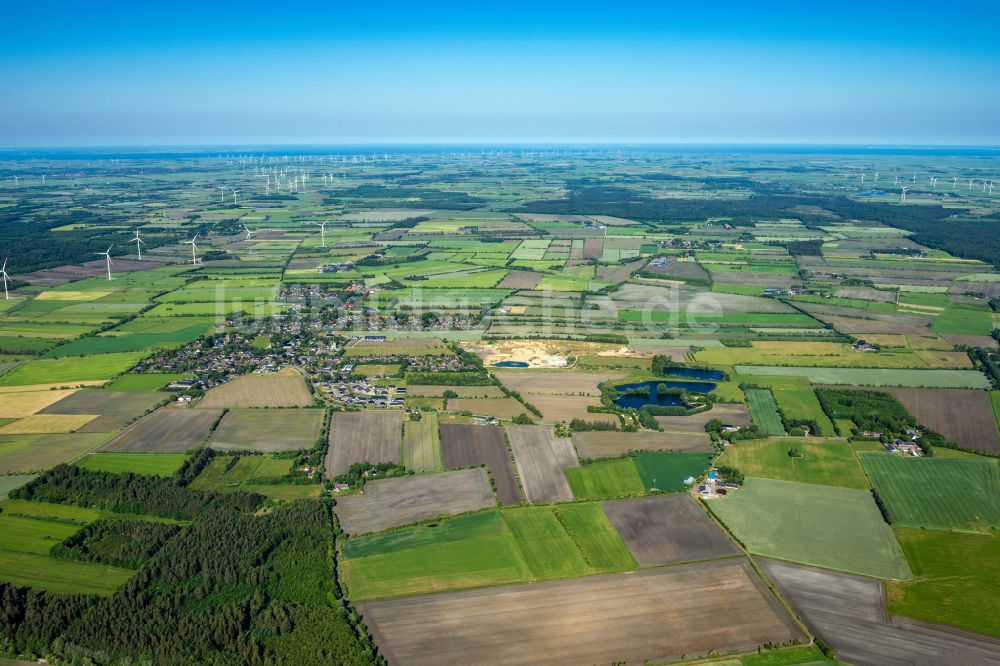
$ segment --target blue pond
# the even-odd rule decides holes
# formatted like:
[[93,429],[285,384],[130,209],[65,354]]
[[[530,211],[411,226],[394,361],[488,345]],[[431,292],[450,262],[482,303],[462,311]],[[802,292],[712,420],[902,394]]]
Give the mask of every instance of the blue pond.
[[614,387],[618,392],[624,392],[630,389],[644,388],[648,390],[647,394],[622,395],[615,400],[616,405],[623,408],[640,408],[646,405],[667,406],[676,406],[681,407],[686,406],[680,395],[662,395],[657,392],[657,385],[663,383],[669,388],[681,388],[693,393],[707,393],[715,389],[716,384],[707,382],[647,381],[643,382],[619,385]]
[[494,367],[509,368],[528,368],[529,364],[525,362],[513,361],[502,361],[494,364],[493,363]]
[[719,381],[723,379],[723,373],[718,370],[679,367],[668,368],[664,371],[666,375],[703,380],[712,380]]

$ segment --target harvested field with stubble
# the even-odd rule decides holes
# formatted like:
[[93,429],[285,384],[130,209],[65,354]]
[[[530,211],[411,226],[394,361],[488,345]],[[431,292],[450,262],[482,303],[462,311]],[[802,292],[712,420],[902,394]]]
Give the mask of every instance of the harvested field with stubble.
[[593,459],[618,457],[630,451],[650,450],[686,452],[707,452],[712,450],[710,437],[704,431],[702,426],[701,432],[683,433],[647,431],[633,432],[600,431],[578,432],[573,433],[572,440],[581,457]]
[[39,412],[73,394],[77,389],[69,389],[67,390],[32,391],[4,393],[0,403],[0,418],[22,418]]
[[555,396],[532,394],[523,397],[524,399],[538,409],[543,414],[543,421],[547,423],[566,422],[576,419],[609,423],[616,425],[620,424],[620,419],[615,414],[590,413],[587,408],[591,406],[599,407],[601,403],[598,398],[587,396]]
[[266,452],[290,451],[312,448],[321,435],[325,413],[323,409],[307,408],[261,409],[238,408],[228,411],[208,440],[208,447],[223,450],[244,450]]
[[563,470],[569,467],[577,467],[579,463],[570,438],[556,437],[553,428],[545,426],[508,426],[507,434],[527,502],[569,501],[573,499],[573,495],[565,476]]
[[313,398],[301,373],[293,368],[286,368],[274,373],[245,375],[210,389],[198,404],[199,408],[305,407],[313,403]]
[[488,467],[496,485],[497,495],[502,504],[516,504],[521,502],[521,495],[513,470],[503,431],[499,426],[484,426],[460,424],[442,424],[440,430],[443,463],[446,468],[453,468],[484,464]]
[[832,648],[838,659],[861,666],[957,666],[999,664],[1000,641],[983,636],[962,632],[946,627],[898,617],[887,620],[882,584],[877,580],[763,559],[757,562],[795,612],[814,633]]
[[447,401],[447,410],[453,412],[469,412],[474,415],[491,416],[504,420],[510,420],[522,414],[531,416],[530,411],[514,398],[485,398],[481,399],[471,398],[452,398]]
[[51,433],[70,433],[75,432],[97,417],[96,415],[62,414],[36,414],[6,424],[0,427],[0,435],[42,434]]
[[160,409],[138,421],[101,448],[102,451],[161,453],[179,453],[200,446],[210,432],[212,426],[222,414],[222,410],[194,409],[168,406]]
[[169,393],[155,392],[120,392],[97,390],[79,390],[40,411],[45,414],[84,414],[99,415],[80,429],[81,432],[114,432],[170,397]]
[[890,388],[886,390],[903,404],[919,423],[934,430],[962,447],[995,455],[1000,454],[1000,441],[988,394],[984,391],[963,389]]
[[375,463],[388,462],[401,463],[402,411],[362,411],[360,412],[337,412],[331,415],[329,431],[329,445],[325,463],[325,478],[333,478],[347,472],[352,464],[363,462]]
[[712,559],[739,555],[741,551],[690,495],[678,493],[600,502],[602,508],[637,562],[644,567]]
[[352,495],[338,498],[335,509],[342,530],[351,535],[382,531],[389,528],[430,519],[446,514],[457,514],[475,511],[495,506],[495,498],[488,478],[484,469],[467,469],[440,473],[398,477],[373,481],[365,484],[364,495]]
[[572,395],[600,396],[599,383],[613,379],[620,379],[626,375],[619,373],[595,373],[571,371],[567,372],[495,371],[496,377],[509,389],[523,394]]
[[748,651],[768,642],[781,643],[803,637],[744,559],[739,559],[541,583],[514,585],[370,603],[358,607],[380,650],[391,664],[452,665],[487,663],[494,665],[540,663],[559,665],[664,662],[681,658]]

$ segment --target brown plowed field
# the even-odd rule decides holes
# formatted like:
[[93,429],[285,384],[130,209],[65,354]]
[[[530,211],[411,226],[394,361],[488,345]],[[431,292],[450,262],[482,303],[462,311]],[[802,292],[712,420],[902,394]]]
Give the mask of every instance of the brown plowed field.
[[359,534],[379,531],[437,517],[442,514],[457,514],[495,506],[495,498],[485,471],[481,469],[468,469],[448,472],[391,478],[369,482],[365,486],[363,495],[346,496],[338,499],[335,509],[341,527],[347,534]]
[[672,494],[601,502],[602,508],[640,566],[654,566],[740,555],[740,551],[690,495],[683,493]]
[[325,462],[326,478],[333,478],[348,471],[351,465],[360,462],[377,463],[388,462],[401,463],[402,411],[362,411],[360,412],[338,412],[331,415],[328,439],[329,444]]
[[531,398],[526,394],[569,395],[601,396],[598,383],[611,379],[618,379],[626,376],[621,373],[595,373],[570,371],[566,372],[509,371],[496,370],[495,375],[507,387],[524,395],[530,402]]
[[758,563],[794,611],[814,633],[831,647],[839,659],[861,666],[956,666],[1000,664],[1000,640],[951,629],[947,627],[898,618],[890,624],[886,617],[882,583],[878,580],[763,559]]
[[712,450],[709,436],[704,431],[687,434],[681,433],[668,433],[652,431],[642,431],[633,433],[609,431],[575,432],[572,439],[581,457],[594,459],[620,456],[630,451],[645,450],[661,450],[685,452]]
[[528,271],[510,271],[501,282],[496,285],[496,288],[507,289],[531,289],[541,280],[542,276],[541,274]]
[[661,662],[705,656],[711,651],[720,654],[748,651],[769,642],[782,643],[802,636],[744,559],[729,560],[541,583],[521,584],[361,604],[359,609],[381,652],[393,666],[490,664],[494,666],[531,664],[564,665]]
[[572,443],[569,438],[556,437],[553,428],[544,426],[508,426],[507,433],[527,501],[531,502],[564,501],[573,500],[573,495],[565,476],[563,470],[569,467],[575,467],[579,465]]
[[168,406],[160,409],[138,421],[101,448],[103,451],[151,453],[182,452],[200,446],[207,436],[212,425],[222,414],[222,410],[204,409],[192,409]]
[[927,426],[963,447],[996,455],[1000,453],[1000,439],[988,394],[984,391],[964,389],[894,388],[885,389],[899,400],[920,424]]
[[498,426],[484,426],[460,424],[442,424],[440,429],[443,465],[447,468],[465,467],[484,464],[489,468],[497,487],[497,495],[503,504],[519,504],[521,499],[502,429]]

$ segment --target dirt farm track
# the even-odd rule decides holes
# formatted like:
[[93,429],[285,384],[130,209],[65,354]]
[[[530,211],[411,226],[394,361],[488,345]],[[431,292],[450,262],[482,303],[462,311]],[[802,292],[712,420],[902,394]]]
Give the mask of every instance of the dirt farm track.
[[493,664],[498,665],[547,664],[564,665],[659,662],[715,652],[721,654],[750,650],[766,642],[786,642],[802,636],[743,558],[534,584],[522,584],[361,604],[359,609],[380,650],[392,666]]

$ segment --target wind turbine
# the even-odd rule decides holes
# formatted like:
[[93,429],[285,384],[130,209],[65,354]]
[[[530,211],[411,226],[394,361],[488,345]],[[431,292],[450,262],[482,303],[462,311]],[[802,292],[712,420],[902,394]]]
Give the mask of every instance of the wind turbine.
[[969,186],[969,190],[971,190],[975,180],[974,178],[969,178],[971,179],[968,179]]
[[234,204],[236,203],[237,199],[237,194],[241,191],[234,188],[230,187],[233,193],[233,198]]
[[904,185],[901,189],[901,201],[905,201],[906,199],[906,192],[910,189],[905,186]]
[[957,188],[957,182],[959,178],[957,177],[953,177],[953,190]]
[[182,242],[185,244],[190,244],[192,249],[192,264],[195,265],[197,264],[196,250],[197,248],[196,244],[196,240],[198,236],[196,233],[192,240]]
[[135,231],[135,237],[129,242],[135,242],[137,246],[138,259],[142,260],[141,259],[141,244],[145,244],[140,238],[140,233],[138,227]]
[[221,203],[225,203],[225,190],[228,188],[225,186],[217,186],[217,189],[220,189],[220,197]]
[[325,227],[328,221],[324,221],[319,223],[314,222],[313,224],[320,226],[321,230],[321,246],[325,248]]
[[6,271],[7,259],[6,256],[0,269],[0,274],[2,277],[4,285],[5,297],[6,300],[11,300],[8,290],[8,281],[9,279],[8,274]]
[[899,181],[899,176],[896,176],[895,178],[894,185],[898,185]]
[[[246,233],[245,241],[247,242],[251,240],[253,232],[243,223],[243,228],[245,229]],[[249,250],[249,254],[252,255],[253,251],[253,246],[251,245]]]
[[861,182],[863,185],[865,178],[865,174],[863,173],[861,173]]
[[110,249],[112,249],[113,245],[111,245],[106,252],[96,253],[99,255],[105,256],[107,263],[107,272],[109,281],[113,280],[111,273],[111,265],[112,263],[110,255]]
[[876,170],[874,174],[874,182],[878,183],[877,182],[879,177],[879,172]]

